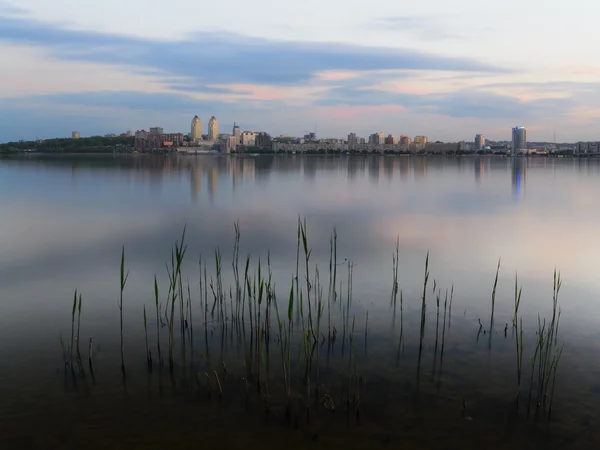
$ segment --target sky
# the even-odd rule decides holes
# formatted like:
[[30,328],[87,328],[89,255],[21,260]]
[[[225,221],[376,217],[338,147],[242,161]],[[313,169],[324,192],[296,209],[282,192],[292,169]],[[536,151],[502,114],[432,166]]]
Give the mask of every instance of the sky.
[[346,137],[351,131],[365,137],[372,133],[419,135],[442,141],[472,140],[478,132],[493,140],[509,140],[512,126],[526,126],[529,141],[557,139],[558,143],[600,139],[600,34],[594,31],[600,18],[600,3],[596,0],[570,0],[567,8],[562,0],[506,0],[494,2],[475,0],[446,0],[348,2],[343,0],[305,0],[301,2],[262,0],[168,0],[0,0],[0,142],[22,139],[66,137],[76,130],[84,136],[161,126],[168,132],[189,132],[194,114],[202,119],[205,134],[210,116],[218,118],[221,132],[229,132],[235,121],[242,130],[266,131],[274,135],[301,135],[316,129],[319,137]]

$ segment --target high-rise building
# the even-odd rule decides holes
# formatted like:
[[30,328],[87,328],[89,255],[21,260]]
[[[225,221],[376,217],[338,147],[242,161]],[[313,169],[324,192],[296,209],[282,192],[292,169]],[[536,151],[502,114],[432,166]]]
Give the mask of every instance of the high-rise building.
[[193,119],[191,123],[191,128],[190,139],[195,142],[195,141],[203,139],[202,138],[202,122],[200,118],[196,115]]
[[155,135],[159,135],[164,134],[164,131],[162,127],[151,127],[150,130],[150,134]]
[[521,126],[517,126],[512,129],[512,138],[511,153],[514,155],[520,154],[527,153],[527,146],[526,129]]
[[405,135],[401,135],[400,140],[400,145],[407,148],[408,147],[410,146],[412,141],[411,138]]
[[425,147],[428,141],[427,137],[425,136],[415,136],[414,141],[415,146],[417,150],[423,150]]
[[385,142],[385,136],[383,132],[379,132],[377,133],[371,134],[369,137],[369,144],[374,145],[383,145]]
[[397,145],[398,143],[398,139],[397,137],[390,134],[385,138],[385,144],[388,145]]
[[79,139],[80,137],[80,133],[77,131],[73,131],[72,134],[72,139]]
[[233,136],[236,140],[236,144],[234,145],[238,145],[241,144],[241,134],[239,126],[238,127],[234,121],[233,132]]
[[482,150],[485,146],[485,136],[481,134],[477,134],[475,137],[475,141],[474,142],[476,150]]
[[208,129],[209,133],[208,137],[210,141],[213,141],[217,139],[219,126],[218,128],[218,122],[217,120],[213,115],[209,121]]

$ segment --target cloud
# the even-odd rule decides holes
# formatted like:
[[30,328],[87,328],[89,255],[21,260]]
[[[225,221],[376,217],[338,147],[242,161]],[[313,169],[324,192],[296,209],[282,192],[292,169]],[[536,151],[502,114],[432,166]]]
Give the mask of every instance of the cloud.
[[466,88],[450,92],[426,93],[394,92],[389,90],[340,86],[332,89],[321,99],[316,102],[320,106],[338,106],[342,105],[357,106],[399,105],[413,112],[432,113],[451,117],[494,118],[507,118],[520,119],[530,117],[551,117],[563,115],[574,104],[569,98],[537,99],[526,101],[476,88]]
[[238,83],[295,84],[309,81],[315,73],[326,71],[396,70],[401,69],[421,70],[503,72],[503,70],[473,59],[448,57],[411,50],[379,47],[363,47],[358,45],[292,41],[278,41],[220,32],[199,32],[183,40],[173,41],[164,41],[70,29],[65,26],[19,17],[0,17],[0,40],[16,44],[41,46],[58,59],[123,65],[144,69],[157,69],[167,74],[189,77],[210,84]]

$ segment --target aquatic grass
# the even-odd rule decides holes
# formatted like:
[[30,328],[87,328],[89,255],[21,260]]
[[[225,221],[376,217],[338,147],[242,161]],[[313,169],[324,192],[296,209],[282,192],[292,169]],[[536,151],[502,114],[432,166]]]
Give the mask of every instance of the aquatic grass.
[[[177,298],[182,296],[181,281],[181,270],[184,257],[188,246],[184,244],[185,240],[186,226],[184,226],[180,242],[176,241],[175,245],[171,253],[171,267],[167,267],[170,283],[169,292],[171,296],[170,300],[171,304],[171,311],[169,323],[169,367],[172,374],[174,367],[173,349],[174,343],[174,331],[175,309],[175,305]],[[180,288],[178,293],[178,287]]]
[[439,326],[440,304],[440,296],[441,292],[438,288],[438,292],[436,296],[436,305],[437,309],[436,322],[436,333],[434,351],[434,356],[432,374],[432,381],[434,381],[436,365],[437,361],[437,355],[439,335]]
[[73,301],[72,310],[71,336],[71,340],[69,349],[70,357],[70,362],[71,368],[73,365],[73,354],[74,340],[75,320],[75,316],[77,304],[77,290],[75,290]]
[[124,245],[122,249],[120,267],[120,296],[118,305],[120,313],[120,330],[121,352],[121,369],[124,376],[125,374],[124,351],[123,326],[123,294],[128,278],[129,274],[129,270],[125,273],[125,266]]
[[498,279],[501,261],[499,257],[494,282],[491,298],[492,303],[492,307],[490,321],[490,338],[491,340],[492,328],[493,330],[494,317],[496,294]]
[[447,288],[445,293],[444,308],[443,325],[442,338],[440,358],[440,366],[438,378],[438,392],[441,385],[441,379],[443,372],[443,361],[445,345],[446,318],[448,302],[448,291]]
[[78,310],[77,331],[77,355],[78,363],[81,364],[80,343],[80,327],[81,323],[82,301],[82,296],[80,293],[79,297],[78,306]]
[[395,253],[392,253],[392,278],[393,276],[392,285],[391,303],[394,307],[395,308],[397,300],[397,296],[399,287],[398,282],[399,257],[399,235],[396,240],[395,247]]
[[518,278],[516,275],[515,278],[514,305],[515,305],[513,322],[516,331],[515,336],[516,351],[517,361],[517,387],[515,400],[518,409],[519,398],[521,386],[522,367],[523,349],[523,331],[522,318],[520,324],[520,331],[518,327],[518,312],[520,304],[522,291],[518,284]]
[[421,314],[420,336],[419,343],[418,359],[417,372],[417,385],[419,384],[420,376],[420,370],[422,354],[425,328],[426,318],[426,311],[427,307],[426,302],[426,296],[427,286],[429,278],[429,250],[426,255],[424,278],[422,297]]
[[300,227],[305,258],[306,280],[307,303],[308,305],[308,317],[309,329],[312,335],[314,341],[318,340],[314,330],[313,317],[311,301],[311,297],[312,285],[310,281],[309,268],[309,262],[312,251],[308,247],[307,236],[306,221],[303,222]]
[[[171,375],[174,371],[173,353],[175,306],[179,302],[179,318],[182,325],[181,346],[184,364],[176,368],[182,377],[171,377],[174,387],[185,386],[205,372],[209,391],[223,396],[223,381],[239,377],[234,363],[229,366],[229,376],[226,364],[229,341],[233,346],[237,336],[239,358],[243,358],[243,377],[248,405],[251,399],[259,399],[269,411],[271,400],[285,402],[286,418],[291,425],[296,411],[306,408],[306,421],[310,421],[310,412],[323,405],[328,409],[337,402],[347,400],[349,413],[365,410],[362,399],[366,394],[365,374],[360,374],[357,348],[360,344],[356,328],[357,305],[353,305],[353,281],[354,263],[346,258],[348,276],[336,276],[336,231],[329,237],[329,291],[326,305],[320,270],[313,257],[306,230],[306,222],[299,221],[298,233],[304,256],[302,271],[306,281],[300,285],[291,268],[287,313],[278,300],[271,267],[271,253],[267,252],[266,271],[264,261],[247,255],[243,279],[238,271],[240,231],[238,223],[234,224],[235,236],[231,274],[225,269],[219,249],[214,252],[215,265],[199,257],[199,292],[201,309],[196,318],[201,317],[204,309],[204,348],[200,356],[200,368],[195,365],[198,356],[194,354],[192,288],[187,278],[187,299],[185,299],[182,266],[187,247],[184,242],[186,229],[171,251],[171,261],[167,268],[169,283],[164,318],[169,329],[169,359]],[[556,380],[563,349],[556,346],[561,310],[557,302],[561,284],[560,274],[555,272],[552,319],[548,323],[540,321],[536,347],[532,357],[528,408],[535,401],[538,408],[551,416]],[[436,306],[436,323],[434,353],[432,381],[439,394],[442,381],[446,328],[450,328],[454,286],[445,290],[443,318],[440,322],[441,290],[435,279],[433,284]],[[522,290],[515,278],[515,307],[513,321],[516,330],[517,372],[517,409],[522,386],[523,371],[524,343],[524,319],[520,317],[519,308]],[[395,317],[398,293],[400,297],[400,335],[398,343],[398,356],[404,347],[403,308],[403,291],[399,289],[399,240],[392,256],[393,282],[391,300]],[[425,345],[425,328],[427,324],[427,293],[429,277],[429,252],[427,252],[423,284],[417,379],[418,393],[420,369]],[[72,312],[72,331],[70,355],[73,359],[75,336],[79,345],[82,301],[76,290]],[[154,299],[157,321],[156,335],[159,363],[162,367],[160,331],[162,311],[157,278],[154,274]],[[129,272],[125,273],[124,248],[121,250],[121,295],[119,302],[121,317],[121,346],[122,368],[124,374],[122,305],[125,286]],[[222,381],[216,371],[213,387],[209,350],[218,351],[218,339],[221,346],[221,356],[216,362],[223,366]],[[148,334],[146,305],[142,305],[146,352],[150,371],[152,357]],[[328,365],[330,352],[341,363],[342,384],[337,386],[334,377],[340,374]],[[369,343],[369,310],[364,311],[364,344],[366,357]],[[500,265],[499,260],[492,295],[491,335]],[[340,319],[343,327],[342,353],[334,346]],[[321,347],[328,342],[326,371],[321,365]],[[228,276],[234,281],[227,298],[223,283]],[[332,304],[340,299],[340,314],[332,313]],[[90,336],[88,360],[92,374],[92,340]],[[276,319],[276,335],[271,335],[271,322]],[[191,354],[190,375],[185,359]],[[191,353],[184,348],[189,337]],[[61,336],[65,365],[67,358]],[[280,381],[283,375],[283,387],[272,380]],[[209,306],[209,287],[213,297]],[[442,321],[442,337],[438,335]],[[338,388],[340,396],[333,396]],[[348,292],[343,293],[344,282]],[[327,318],[323,317],[327,305]],[[294,321],[294,309],[298,312]],[[346,333],[350,340],[345,343]],[[249,393],[256,386],[256,392]]]
[[156,318],[157,322],[156,326],[157,338],[157,346],[158,362],[159,366],[162,366],[162,360],[160,342],[160,328],[159,293],[159,289],[156,275],[154,275],[154,292],[156,312]]

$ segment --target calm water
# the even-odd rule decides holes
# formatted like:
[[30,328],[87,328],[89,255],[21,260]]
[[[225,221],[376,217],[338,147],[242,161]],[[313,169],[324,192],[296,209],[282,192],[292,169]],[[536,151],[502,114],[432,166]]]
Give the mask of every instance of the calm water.
[[[600,160],[564,159],[356,157],[167,157],[110,155],[0,159],[0,423],[2,448],[142,448],[191,447],[201,441],[220,446],[361,447],[400,446],[411,448],[493,448],[537,448],[597,448],[599,437],[591,426],[600,419],[600,277],[600,238],[596,230],[600,220]],[[224,261],[223,275],[228,305],[235,220],[241,228],[240,266],[251,253],[253,274],[259,256],[264,267],[270,257],[276,293],[284,306],[296,271],[297,216],[306,217],[313,277],[316,263],[327,298],[329,274],[329,240],[333,227],[337,228],[339,296],[347,299],[348,260],[353,261],[352,306],[346,322],[355,321],[354,353],[363,386],[359,418],[348,416],[344,400],[351,343],[342,339],[346,299],[330,306],[339,339],[336,345],[323,344],[318,364],[323,386],[339,404],[334,415],[316,404],[310,421],[302,415],[293,426],[280,421],[283,388],[279,342],[273,338],[269,401],[272,412],[264,416],[260,400],[245,395],[244,350],[234,329],[209,324],[205,338],[199,286],[199,256],[208,262],[208,281],[215,276],[214,249],[220,248]],[[528,394],[531,361],[539,315],[549,319],[552,313],[553,269],[561,272],[559,345],[565,345],[557,376],[552,420],[534,420],[511,408],[517,382],[515,342],[512,327],[515,273],[523,290],[520,312],[523,319],[525,349],[522,391]],[[174,377],[165,369],[146,373],[142,306],[148,309],[149,341],[156,359],[156,324],[153,277],[157,276],[163,308],[167,295],[167,262],[185,224],[188,248],[183,273],[186,296],[188,279],[195,336],[186,338],[196,349],[179,347]],[[87,341],[93,336],[95,377],[65,371],[59,338],[70,344],[73,290],[82,293],[81,348],[87,362]],[[129,275],[124,295],[126,382],[121,378],[118,310],[120,253],[123,245]],[[396,238],[399,242],[399,283],[403,296],[403,312],[390,306],[392,261]],[[430,251],[426,323],[420,365],[418,359],[421,302],[426,252]],[[207,399],[204,372],[221,371],[224,397]],[[440,359],[445,296],[453,287],[454,297],[444,335],[444,356]],[[491,295],[498,258],[501,262],[493,327],[490,333]],[[436,294],[441,296],[440,322],[436,333]],[[161,329],[163,353],[167,346],[167,327]]]

